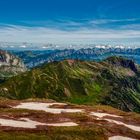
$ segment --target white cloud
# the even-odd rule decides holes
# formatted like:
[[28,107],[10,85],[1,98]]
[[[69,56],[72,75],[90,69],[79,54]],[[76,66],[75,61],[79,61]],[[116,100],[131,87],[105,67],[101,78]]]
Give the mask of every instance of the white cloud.
[[104,24],[112,23],[116,23],[121,22],[121,23],[126,22],[132,22],[139,21],[140,19],[138,18],[132,18],[128,19],[101,19],[93,20],[89,21],[89,23],[97,25]]
[[127,39],[135,39],[140,38],[140,30],[124,29],[117,30],[109,29],[99,29],[101,28],[94,29],[90,29],[82,27],[80,27],[75,30],[68,31],[66,30],[57,29],[46,27],[28,27],[24,26],[8,25],[9,26],[1,27],[0,30],[0,41],[13,42],[23,42],[42,43],[83,43],[85,42],[86,43],[103,40],[106,41],[106,40],[117,39],[117,40],[122,39],[120,40]]
[[121,26],[121,29],[128,29],[131,30],[129,29],[133,30],[131,29],[136,30],[140,29],[140,24],[131,24],[129,25],[125,25]]

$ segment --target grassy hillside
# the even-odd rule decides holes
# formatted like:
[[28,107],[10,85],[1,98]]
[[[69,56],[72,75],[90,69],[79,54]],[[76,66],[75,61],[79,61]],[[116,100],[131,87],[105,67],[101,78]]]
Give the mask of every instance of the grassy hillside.
[[32,70],[11,78],[4,83],[0,85],[0,96],[5,97],[12,99],[17,99],[38,98],[49,98],[54,99],[58,101],[67,101],[78,104],[103,104],[110,105],[117,108],[127,111],[133,111],[140,112],[140,71],[139,67],[133,61],[125,59],[121,57],[111,57],[106,60],[101,62],[80,61],[76,60],[66,60],[59,62],[55,62],[43,65],[43,66],[36,68]]

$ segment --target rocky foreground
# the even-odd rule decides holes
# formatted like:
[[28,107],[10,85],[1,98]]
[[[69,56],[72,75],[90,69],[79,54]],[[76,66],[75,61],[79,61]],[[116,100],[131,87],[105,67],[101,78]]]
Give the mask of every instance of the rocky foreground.
[[83,106],[78,105],[63,103],[59,103],[52,100],[24,100],[26,101],[0,100],[0,139],[12,139],[13,137],[16,139],[37,139],[54,140],[54,139],[58,140],[62,139],[67,140],[122,140],[131,140],[140,139],[140,115],[135,113],[127,113],[113,108],[108,106],[91,106],[81,105]]

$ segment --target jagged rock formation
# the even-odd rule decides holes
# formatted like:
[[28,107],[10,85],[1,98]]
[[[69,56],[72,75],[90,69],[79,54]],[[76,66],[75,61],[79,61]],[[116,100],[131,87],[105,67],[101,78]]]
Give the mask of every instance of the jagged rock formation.
[[92,60],[100,61],[108,57],[113,56],[122,56],[128,58],[134,59],[136,62],[140,64],[140,56],[139,58],[140,53],[140,49],[128,49],[110,48],[106,49],[100,48],[85,48],[81,49],[77,49],[79,50],[71,49],[57,50],[53,50],[35,51],[26,51],[14,52],[15,54],[23,60],[27,67],[31,68],[39,65],[45,63],[43,62],[49,63],[47,62],[61,61],[67,59],[73,59],[89,61],[94,61]]
[[6,78],[10,77],[14,75],[17,75],[18,73],[25,72],[26,70],[26,68],[22,61],[17,57],[11,54],[6,51],[0,50],[0,80],[4,80]]

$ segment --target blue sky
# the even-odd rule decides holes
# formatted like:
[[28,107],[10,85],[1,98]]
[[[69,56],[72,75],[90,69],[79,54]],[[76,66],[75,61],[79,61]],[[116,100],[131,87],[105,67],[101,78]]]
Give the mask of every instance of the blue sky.
[[0,41],[19,42],[27,42],[50,43],[110,43],[139,44],[140,42],[140,0],[0,0]]

